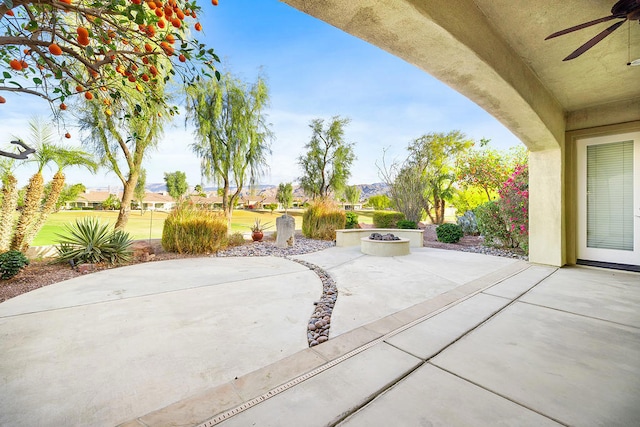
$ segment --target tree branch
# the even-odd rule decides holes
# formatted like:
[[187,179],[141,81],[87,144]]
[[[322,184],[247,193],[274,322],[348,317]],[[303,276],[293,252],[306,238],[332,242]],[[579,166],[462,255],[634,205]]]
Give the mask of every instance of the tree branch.
[[6,152],[0,149],[0,155],[11,158],[16,159],[22,160],[27,159],[29,154],[33,154],[36,150],[28,146],[20,140],[15,141],[11,141],[11,144],[20,145],[25,150],[21,151],[18,147],[18,153]]

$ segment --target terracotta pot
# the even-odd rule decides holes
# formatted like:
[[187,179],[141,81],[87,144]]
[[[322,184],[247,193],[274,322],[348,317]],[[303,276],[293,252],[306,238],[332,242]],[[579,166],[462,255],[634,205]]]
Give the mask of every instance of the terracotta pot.
[[255,232],[252,232],[252,237],[253,241],[261,241],[264,235],[263,236],[263,232],[259,231]]

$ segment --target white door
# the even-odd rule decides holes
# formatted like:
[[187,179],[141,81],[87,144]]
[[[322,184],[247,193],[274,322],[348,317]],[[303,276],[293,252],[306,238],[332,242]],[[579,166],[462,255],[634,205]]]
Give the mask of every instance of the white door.
[[640,265],[640,132],[577,140],[578,173],[577,259],[616,264]]

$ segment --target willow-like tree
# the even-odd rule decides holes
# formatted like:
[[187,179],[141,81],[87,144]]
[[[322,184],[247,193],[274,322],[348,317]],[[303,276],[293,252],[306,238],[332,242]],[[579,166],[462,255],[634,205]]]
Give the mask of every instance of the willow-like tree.
[[144,215],[144,201],[146,194],[146,169],[142,168],[138,176],[138,180],[134,189],[134,198],[137,203],[140,210],[141,215]]
[[361,189],[356,185],[352,185],[344,187],[344,197],[346,201],[351,205],[351,209],[355,211],[355,205],[360,201],[361,193]]
[[183,197],[188,191],[188,185],[185,172],[180,171],[169,173],[164,172],[164,180],[169,194],[173,199],[177,201],[181,201]]
[[326,127],[323,119],[313,119],[309,126],[313,130],[310,142],[305,145],[306,153],[298,158],[298,162],[302,170],[302,175],[300,179],[300,185],[306,193],[314,199],[319,198],[326,198],[331,192],[338,193],[342,191],[350,176],[350,168],[356,157],[353,148],[354,144],[346,142],[344,138],[344,128],[351,121],[347,118],[342,118],[338,116],[334,116]]
[[[101,164],[114,173],[123,185],[123,192],[118,217],[114,226],[116,230],[123,230],[127,224],[131,209],[131,203],[134,197],[134,192],[143,166],[143,162],[150,150],[156,146],[163,133],[163,127],[169,115],[163,104],[151,104],[140,101],[145,95],[135,90],[122,90],[125,94],[117,105],[112,105],[110,110],[101,105],[90,101],[85,101],[79,121],[82,130],[88,135],[83,139],[83,143],[101,160]],[[163,91],[165,87],[158,85],[155,90]]]
[[453,186],[456,181],[456,171],[455,167],[457,158],[467,152],[474,144],[473,140],[467,138],[464,133],[456,130],[448,133],[431,133],[424,135],[410,143],[408,147],[409,154],[407,166],[416,170],[421,174],[426,186],[424,190],[424,208],[433,224],[442,224],[444,220],[445,205],[447,200],[451,199],[453,195]]
[[287,215],[287,210],[291,207],[293,200],[293,190],[292,183],[279,183],[276,194],[276,199],[282,206],[285,210],[285,215]]
[[223,210],[230,226],[233,208],[241,196],[243,188],[248,184],[255,184],[267,167],[267,157],[270,153],[270,145],[273,135],[266,120],[265,110],[269,101],[269,94],[267,84],[260,76],[254,84],[248,84],[227,73],[218,80],[211,79],[201,85],[189,87],[187,91],[187,119],[195,128],[195,142],[190,146],[201,161],[201,174],[207,180],[217,183],[223,199]]

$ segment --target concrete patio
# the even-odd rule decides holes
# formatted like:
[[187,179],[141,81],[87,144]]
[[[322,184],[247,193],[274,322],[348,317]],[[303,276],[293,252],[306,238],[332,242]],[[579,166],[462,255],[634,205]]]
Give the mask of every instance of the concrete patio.
[[319,426],[324,425],[640,425],[640,313],[640,274],[584,268],[552,268],[504,258],[427,248],[415,249],[407,257],[381,258],[363,255],[353,248],[333,248],[298,257],[326,269],[338,283],[339,295],[332,317],[331,340],[316,347],[306,349],[305,325],[322,288],[319,278],[304,266],[282,258],[207,258],[149,263],[97,273],[50,286],[0,304],[0,378],[0,425],[208,426],[227,425]]

